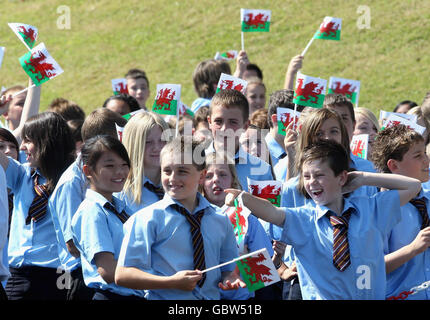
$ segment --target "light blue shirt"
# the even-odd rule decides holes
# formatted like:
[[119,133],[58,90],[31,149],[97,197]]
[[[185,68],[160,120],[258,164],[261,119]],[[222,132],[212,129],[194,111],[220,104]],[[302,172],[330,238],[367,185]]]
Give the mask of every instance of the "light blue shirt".
[[191,105],[191,111],[194,113],[196,113],[197,110],[202,107],[205,106],[209,107],[210,105],[211,99],[203,98],[198,98],[194,100]]
[[81,158],[80,156],[71,164],[61,176],[50,198],[49,206],[58,242],[58,250],[61,264],[66,271],[71,271],[81,266],[80,258],[76,258],[71,255],[67,249],[66,244],[69,240],[73,240],[71,225],[72,218],[82,201],[84,200],[87,187],[86,178],[81,169]]
[[[194,270],[193,249],[189,223],[183,215],[175,210],[171,205],[179,203],[166,194],[162,200],[137,212],[124,224],[125,234],[118,262],[118,266],[134,267],[149,273],[161,276],[171,276],[182,270]],[[203,239],[205,254],[205,264],[206,268],[212,267],[231,260],[238,256],[238,251],[232,226],[228,218],[217,208],[209,203],[204,197],[197,193],[198,204],[192,215],[204,208],[205,212],[201,221],[201,231]],[[220,299],[218,284],[221,280],[221,272],[234,270],[235,263],[206,272],[206,280],[201,288],[197,286],[193,291],[185,291],[173,289],[147,290],[146,298],[150,300],[185,300],[208,299]]]
[[6,281],[10,275],[9,270],[7,259],[8,258],[4,259],[4,254],[7,251],[7,245],[8,221],[9,217],[8,196],[5,173],[2,166],[0,166],[0,253],[4,253],[3,254],[0,254],[0,281]]
[[281,158],[282,155],[286,153],[284,149],[273,137],[270,132],[265,136],[265,140],[268,147],[272,162],[272,166],[275,167],[278,162]]
[[305,300],[328,299],[338,300],[343,299],[385,299],[386,287],[386,277],[383,247],[385,238],[396,223],[400,221],[401,216],[399,195],[397,190],[380,192],[371,197],[355,197],[351,199],[344,198],[344,212],[351,207],[354,209],[349,221],[348,236],[351,261],[351,265],[341,273],[333,264],[333,228],[326,213],[330,210],[323,206],[312,207],[306,206],[299,208],[285,208],[285,222],[282,235],[282,241],[293,246],[294,248],[302,295]]
[[[123,224],[119,218],[112,212],[102,207],[109,201],[100,194],[90,189],[87,189],[85,199],[81,204],[72,219],[72,229],[74,242],[81,254],[81,259],[84,282],[87,286],[92,288],[110,291],[119,295],[128,296],[134,295],[143,297],[144,293],[142,290],[134,290],[119,286],[114,283],[107,284],[98,272],[94,259],[96,254],[102,252],[111,252],[116,260],[118,258],[124,233],[123,228]],[[130,214],[124,203],[117,198],[113,198],[113,203],[110,203],[120,212],[125,211]]]
[[144,185],[147,181],[148,182],[154,185],[146,176],[143,182],[143,184],[140,204],[137,203],[133,201],[133,196],[123,191],[120,193],[115,193],[114,195],[125,202],[127,206],[133,213],[138,211],[158,201],[159,201],[159,199],[157,195],[153,192],[147,189]]
[[[422,284],[422,283],[430,280],[430,248],[427,249],[402,265],[398,268],[387,275],[387,298],[391,296],[397,296],[404,291],[408,291],[412,288]],[[401,220],[391,231],[386,239],[385,248],[385,254],[393,252],[411,243],[416,237],[420,231],[422,223],[422,219],[420,213],[411,203],[408,203],[401,207]],[[430,286],[427,289],[420,291],[413,295],[408,295],[408,300],[430,300]],[[417,198],[423,198],[424,196],[428,211],[430,207],[430,191],[421,191]]]
[[[265,232],[259,220],[253,215],[249,215],[247,221],[248,219],[248,229],[244,239],[244,241],[249,253],[263,248],[267,248],[269,255],[273,257],[273,250],[271,242],[269,238]],[[255,292],[251,292],[246,288],[240,288],[236,290],[224,290],[220,289],[221,297],[222,299],[231,300],[246,300],[251,298],[255,296]]]
[[[49,206],[47,206],[46,216],[37,222],[32,221],[27,225],[25,222],[31,204],[36,194],[33,185],[33,179],[31,176],[31,167],[27,164],[22,164],[10,158],[6,174],[8,186],[12,191],[14,195],[14,205],[10,230],[9,243],[8,247],[9,263],[10,267],[18,268],[22,266],[35,266],[51,268],[58,268],[60,264],[58,253],[58,249],[57,240]],[[38,182],[44,184],[47,180],[41,175]]]

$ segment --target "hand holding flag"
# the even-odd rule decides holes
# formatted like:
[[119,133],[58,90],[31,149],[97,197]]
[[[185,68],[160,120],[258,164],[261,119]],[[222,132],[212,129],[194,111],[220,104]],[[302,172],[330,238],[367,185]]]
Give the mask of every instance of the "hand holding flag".
[[341,21],[343,21],[339,18],[327,17],[325,17],[319,28],[314,35],[305,48],[301,54],[301,56],[304,56],[312,43],[314,39],[335,40],[339,41],[340,39],[341,27]]

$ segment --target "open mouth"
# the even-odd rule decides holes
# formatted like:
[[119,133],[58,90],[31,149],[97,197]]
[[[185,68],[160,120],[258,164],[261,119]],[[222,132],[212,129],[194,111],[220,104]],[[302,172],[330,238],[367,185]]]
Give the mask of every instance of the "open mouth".
[[212,189],[214,194],[217,195],[222,194],[224,191],[225,190],[219,187],[215,187]]
[[323,190],[321,189],[314,189],[316,190],[311,190],[311,194],[315,196],[315,197],[319,197],[323,192]]

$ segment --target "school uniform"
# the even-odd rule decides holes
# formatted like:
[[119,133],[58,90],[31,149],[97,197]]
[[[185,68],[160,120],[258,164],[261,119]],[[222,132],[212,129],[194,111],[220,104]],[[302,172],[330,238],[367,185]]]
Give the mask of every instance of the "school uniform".
[[[241,185],[244,190],[248,190],[248,186],[247,177],[251,179],[258,180],[274,180],[273,177],[270,165],[264,161],[248,153],[240,146],[234,157],[235,162],[235,166],[237,173],[238,178]],[[215,151],[213,143],[205,150],[206,154],[212,153],[216,152]]]
[[[247,252],[240,252],[239,254],[241,255],[261,249],[266,248],[270,256],[273,256],[274,252],[270,241],[261,224],[257,218],[253,215],[249,215],[247,221],[248,219],[248,229],[244,239],[243,240],[244,245],[248,248]],[[224,290],[220,289],[221,299],[230,300],[247,300],[255,297],[255,293],[250,291],[246,288],[239,288],[236,290]]]
[[[162,199],[164,195],[164,191],[161,185],[156,185],[149,179],[146,176],[143,181],[142,191],[141,195],[140,204],[136,203],[133,199],[132,195],[124,191],[118,193],[114,193],[115,196],[124,201],[132,213],[136,212]],[[158,188],[160,190],[154,190]]]
[[1,283],[6,281],[10,276],[7,258],[5,260],[4,254],[7,250],[7,238],[8,230],[9,210],[8,197],[6,183],[6,178],[5,173],[2,167],[0,165],[0,300],[7,300],[7,296]]
[[265,136],[265,138],[266,144],[268,148],[271,158],[272,162],[272,166],[275,167],[278,162],[279,161],[287,156],[287,155],[284,149],[273,137],[270,132]]
[[351,214],[347,233],[350,255],[350,265],[342,272],[337,269],[333,262],[333,228],[329,219],[330,210],[324,206],[292,208],[285,208],[285,221],[281,238],[282,241],[293,246],[295,251],[297,267],[303,299],[315,300],[320,299],[385,299],[386,285],[386,278],[384,256],[384,240],[391,230],[401,219],[400,204],[400,198],[397,190],[380,192],[369,198],[365,197],[344,198],[344,206],[343,213],[350,210]]
[[[185,216],[178,211],[178,207],[183,207],[180,203],[166,194],[162,200],[137,212],[124,224],[125,234],[118,262],[118,266],[138,268],[148,273],[161,276],[171,276],[182,270],[195,270],[193,258],[194,251],[190,224]],[[204,197],[197,193],[198,205],[191,214],[197,214],[203,209],[204,213],[200,223],[200,229],[203,240],[205,269],[232,260],[238,256],[238,251],[233,229],[229,220],[219,209],[209,203]],[[218,284],[221,280],[221,272],[234,270],[236,264],[230,264],[223,267],[215,269],[206,273],[204,283],[200,286],[196,286],[193,291],[186,291],[174,289],[147,290],[145,297],[150,300],[185,300],[220,299]],[[190,214],[184,207],[185,214]]]
[[205,106],[209,107],[210,105],[211,100],[212,99],[202,98],[199,97],[192,102],[191,107],[191,111],[194,113],[196,113],[197,110],[202,107]]
[[35,174],[39,174],[39,184],[45,184],[46,180],[37,169],[32,175],[32,168],[27,164],[23,165],[9,157],[9,163],[6,173],[8,186],[14,194],[14,205],[10,231],[8,250],[10,271],[12,275],[6,286],[6,290],[9,299],[64,299],[66,290],[61,290],[56,286],[57,270],[61,266],[58,251],[57,240],[49,206],[47,206],[46,214],[38,220],[29,219],[29,210],[35,196],[34,183]]
[[[426,250],[405,263],[395,270],[387,274],[387,288],[386,297],[397,296],[404,291],[408,291],[412,288],[421,285],[422,283],[430,280],[430,250],[428,247]],[[400,208],[401,212],[401,221],[393,227],[386,239],[384,250],[385,254],[391,253],[398,250],[414,241],[421,229],[423,219],[415,206],[409,202]],[[413,295],[408,295],[408,300],[430,300],[430,288],[420,291]],[[424,198],[427,209],[427,216],[430,205],[430,190],[421,190],[416,199]]]
[[75,161],[66,169],[60,178],[51,196],[48,204],[55,230],[57,241],[59,258],[63,269],[70,274],[71,278],[68,291],[67,300],[73,300],[77,299],[82,300],[87,300],[92,298],[93,294],[92,290],[88,289],[83,282],[81,263],[81,259],[71,255],[65,243],[73,239],[71,224],[72,219],[81,202],[85,199],[85,194],[88,184],[82,170],[81,163],[81,156],[79,155]]
[[115,259],[118,259],[120,249],[124,234],[123,229],[123,223],[116,214],[106,207],[110,203],[119,212],[124,211],[129,214],[130,212],[126,207],[124,202],[114,197],[111,203],[100,194],[88,188],[84,200],[80,205],[72,219],[72,230],[73,240],[81,255],[82,268],[84,281],[87,286],[97,291],[102,295],[115,297],[120,296],[127,296],[131,298],[139,297],[143,297],[143,291],[130,289],[116,285],[115,283],[106,283],[97,270],[94,258],[97,253],[104,252],[109,252],[113,254]]

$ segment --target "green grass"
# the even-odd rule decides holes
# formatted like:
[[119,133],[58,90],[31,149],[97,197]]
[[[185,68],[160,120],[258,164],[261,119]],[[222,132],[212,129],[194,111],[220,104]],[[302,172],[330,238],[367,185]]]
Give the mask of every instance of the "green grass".
[[[7,22],[21,22],[36,26],[40,30],[37,43],[44,42],[51,54],[64,70],[63,74],[42,85],[42,111],[55,98],[61,96],[77,102],[88,113],[102,104],[104,100],[112,94],[110,80],[124,76],[129,68],[137,67],[145,70],[149,76],[151,93],[148,105],[152,104],[157,83],[180,83],[182,87],[182,101],[189,106],[196,97],[192,81],[193,70],[200,61],[212,58],[216,52],[232,49],[240,50],[240,8],[272,9],[271,31],[267,33],[245,33],[245,48],[251,61],[262,67],[268,94],[282,88],[286,69],[290,59],[302,51],[325,16],[342,17],[342,30],[341,41],[315,40],[306,55],[302,73],[327,79],[332,76],[361,80],[360,106],[369,108],[379,116],[379,109],[391,111],[399,101],[409,99],[421,104],[425,94],[429,90],[427,68],[430,64],[430,44],[430,1],[404,1],[400,0],[359,2],[334,0],[316,1],[305,0],[297,1],[200,1],[134,0],[118,2],[110,1],[16,1],[11,0],[2,2],[2,13],[0,17],[0,46],[7,47],[1,70],[1,85],[6,87],[16,84],[27,85],[27,78],[17,59],[27,51],[24,46],[7,26]],[[371,12],[371,29],[357,29],[357,9],[360,4],[369,5]],[[71,30],[61,30],[57,28],[57,20],[60,16],[56,8],[61,5],[68,5],[71,13]],[[232,61],[231,66],[234,72],[235,65]]]

